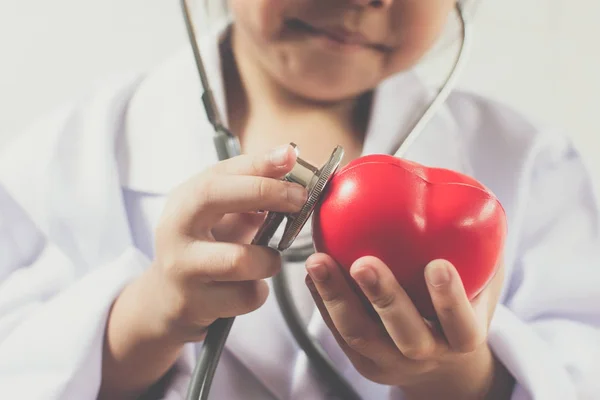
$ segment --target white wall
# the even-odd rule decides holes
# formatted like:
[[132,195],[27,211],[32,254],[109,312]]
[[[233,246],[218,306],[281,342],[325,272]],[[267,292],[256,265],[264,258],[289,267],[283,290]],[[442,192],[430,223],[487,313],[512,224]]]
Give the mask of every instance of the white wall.
[[[86,89],[90,81],[123,69],[142,68],[157,62],[186,39],[179,13],[178,0],[51,0],[0,0],[0,146],[42,112]],[[531,116],[562,128],[572,134],[595,169],[600,172],[600,121],[596,116],[600,111],[600,48],[597,41],[600,36],[600,3],[596,0],[483,0],[477,11],[477,37],[471,61],[461,81],[462,85],[510,103]]]
[[16,131],[59,102],[71,100],[74,96],[85,90],[92,80],[100,79],[106,75],[124,70],[142,68],[159,61],[185,39],[183,27],[180,23],[178,0],[0,0],[0,145]]

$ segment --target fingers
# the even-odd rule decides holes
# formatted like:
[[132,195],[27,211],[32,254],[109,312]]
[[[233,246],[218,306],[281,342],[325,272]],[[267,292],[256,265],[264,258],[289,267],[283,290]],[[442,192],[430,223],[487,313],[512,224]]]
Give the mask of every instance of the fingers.
[[189,290],[196,294],[191,298],[182,298],[177,301],[178,306],[171,312],[176,316],[173,320],[186,327],[206,327],[219,318],[233,317],[249,313],[261,307],[268,297],[269,287],[263,279],[258,281],[224,282],[198,285],[191,281],[185,283]]
[[266,155],[255,156],[249,155],[242,155],[222,161],[210,169],[217,174],[259,176],[275,178],[281,178],[292,169],[296,161],[297,156],[295,151],[291,145],[287,144],[274,149]]
[[307,190],[300,185],[293,183],[269,178],[235,175],[224,177],[216,177],[204,183],[196,197],[199,207],[199,214],[209,212],[213,214],[240,213],[261,210],[288,212],[298,212],[307,200]]
[[182,256],[183,260],[179,261],[178,265],[185,270],[181,278],[205,283],[260,280],[272,277],[280,271],[282,263],[281,256],[277,251],[265,246],[260,246],[219,242],[211,242],[193,241],[185,249]]
[[268,296],[269,290],[267,283],[263,280],[255,281],[231,282],[220,282],[209,285],[205,292],[206,298],[210,300],[211,311],[215,313],[217,318],[224,318],[237,316],[249,313],[261,307],[265,302]]
[[487,316],[486,307],[481,307],[482,312],[477,314],[467,297],[462,282],[455,268],[448,262],[441,260],[436,260],[428,265],[424,271],[432,301],[445,336],[452,350],[464,353],[472,352],[484,343],[486,336]]
[[382,333],[377,324],[368,314],[357,295],[347,282],[340,269],[332,258],[323,254],[318,254],[310,257],[306,263],[308,272],[313,283],[316,293],[322,302],[321,313],[326,321],[333,325],[329,329],[336,330],[347,347],[360,354],[372,359],[379,359],[394,353],[392,343]]
[[352,348],[341,335],[331,317],[327,308],[324,304],[322,299],[310,275],[306,275],[305,282],[308,288],[317,308],[319,311],[325,323],[330,330],[338,345],[342,348],[346,355],[352,362],[356,366],[368,364],[375,365],[375,361],[361,354]]
[[355,261],[350,270],[351,276],[359,285],[379,316],[389,335],[399,350],[405,357],[416,360],[423,360],[431,358],[441,350],[440,345],[409,297],[397,281],[390,269],[379,259],[372,257],[365,257]]
[[195,186],[180,192],[177,212],[170,215],[176,219],[175,224],[188,233],[200,229],[199,225],[209,228],[221,219],[224,214],[235,213],[243,213],[264,210],[290,213],[300,211],[308,198],[307,190],[300,185],[275,179],[250,176],[233,175],[229,176],[217,176],[205,177],[195,182]]
[[216,318],[240,315],[257,309],[265,302],[269,288],[263,280],[276,274],[281,269],[281,258],[277,251],[266,247],[235,244],[246,239],[252,229],[256,229],[264,216],[255,216],[246,214],[262,210],[290,213],[299,211],[306,202],[308,192],[300,185],[283,181],[279,179],[292,169],[297,157],[291,146],[286,146],[266,156],[239,156],[223,161],[179,186],[170,196],[157,227],[155,236],[156,250],[154,270],[166,289],[158,294],[165,306],[162,312],[164,320],[176,327],[174,331],[198,333],[204,334],[204,328]]
[[298,212],[307,200],[307,190],[300,185],[284,181],[280,179],[294,167],[296,160],[296,153],[290,145],[286,145],[266,155],[255,156],[243,155],[219,162],[203,173],[199,174],[182,184],[170,196],[161,221],[161,226],[167,225],[169,230],[175,229],[187,233],[208,232],[195,225],[199,222],[208,229],[218,222],[225,214],[253,212],[261,210],[284,212]]

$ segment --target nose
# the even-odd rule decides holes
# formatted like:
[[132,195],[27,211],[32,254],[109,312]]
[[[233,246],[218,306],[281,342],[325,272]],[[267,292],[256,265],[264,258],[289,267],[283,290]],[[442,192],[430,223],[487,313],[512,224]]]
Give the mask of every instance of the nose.
[[376,8],[380,8],[389,7],[393,1],[394,0],[354,0],[354,4],[364,7]]

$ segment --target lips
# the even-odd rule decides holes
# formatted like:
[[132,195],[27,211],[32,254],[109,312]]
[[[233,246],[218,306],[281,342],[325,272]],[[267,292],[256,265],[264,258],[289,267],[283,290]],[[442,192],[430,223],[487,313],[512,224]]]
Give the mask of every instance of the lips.
[[342,45],[353,46],[360,46],[374,48],[378,50],[389,50],[384,46],[372,43],[363,35],[357,32],[351,32],[343,28],[318,28],[308,24],[305,22],[298,19],[293,19],[288,21],[288,24],[292,29],[302,31],[317,36],[324,36],[333,41]]
[[337,29],[329,29],[321,30],[320,32],[325,35],[334,40],[341,43],[341,44],[354,45],[370,46],[370,44],[366,38],[362,35],[358,33],[353,33],[339,28]]

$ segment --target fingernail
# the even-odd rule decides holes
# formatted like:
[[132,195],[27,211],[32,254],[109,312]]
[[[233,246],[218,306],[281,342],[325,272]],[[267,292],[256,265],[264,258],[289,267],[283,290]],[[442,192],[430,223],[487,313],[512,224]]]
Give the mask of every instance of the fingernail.
[[315,265],[307,266],[308,273],[313,280],[319,282],[323,282],[330,278],[329,277],[330,275],[326,265],[322,264],[313,264]]
[[361,268],[358,272],[355,273],[355,278],[361,287],[369,289],[373,288],[377,284],[378,280],[376,273],[373,268],[366,266]]
[[438,287],[442,286],[446,284],[450,281],[450,273],[448,269],[448,265],[444,262],[435,262],[427,268],[427,279],[430,285],[434,287]]
[[276,166],[280,166],[285,164],[288,158],[288,153],[290,146],[289,144],[282,146],[275,149],[270,153],[269,158],[270,162]]
[[287,192],[288,201],[296,206],[301,207],[307,202],[308,198],[308,194],[306,189],[296,184],[291,184]]

